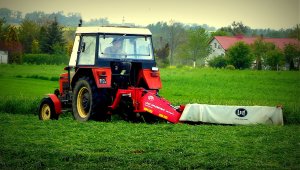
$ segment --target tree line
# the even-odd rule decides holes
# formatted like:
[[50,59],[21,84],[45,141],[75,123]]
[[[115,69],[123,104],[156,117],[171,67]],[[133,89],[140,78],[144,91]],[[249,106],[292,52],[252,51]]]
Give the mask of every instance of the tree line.
[[3,50],[8,51],[9,59],[9,63],[23,63],[23,54],[40,54],[59,55],[63,56],[67,59],[68,52],[71,50],[69,45],[73,43],[73,38],[67,38],[68,32],[69,30],[64,31],[62,26],[59,25],[56,19],[42,24],[37,23],[33,21],[27,20],[23,20],[21,24],[18,26],[7,24],[4,18],[0,18],[0,49]]
[[284,29],[276,31],[268,29],[262,30],[252,29],[241,22],[234,21],[232,24],[226,27],[222,27],[214,31],[208,31],[198,25],[185,25],[181,23],[170,21],[169,23],[165,22],[160,22],[148,25],[148,27],[153,34],[154,45],[156,50],[156,55],[163,66],[164,65],[196,65],[203,65],[207,62],[205,58],[210,54],[211,50],[209,43],[214,36],[253,36],[259,38],[253,45],[249,45],[241,43],[237,44],[238,48],[233,47],[228,51],[226,56],[220,56],[209,62],[210,66],[215,67],[225,67],[229,64],[235,68],[242,69],[253,67],[252,63],[255,61],[255,69],[261,70],[264,67],[271,66],[270,70],[275,68],[280,67],[287,63],[290,69],[294,69],[294,62],[298,63],[296,68],[299,68],[299,56],[298,52],[300,47],[293,45],[287,45],[284,51],[279,50],[273,43],[265,43],[262,39],[263,37],[280,38],[296,38],[300,41],[300,24],[296,25],[294,28],[283,30]]
[[[79,13],[72,13],[66,16],[61,12],[46,14],[43,12],[37,12],[27,13],[23,19],[20,12],[1,8],[0,11],[0,49],[9,51],[10,58],[10,63],[22,63],[26,54],[39,54],[60,55],[68,58],[72,49],[76,27],[81,17]],[[241,22],[234,21],[231,25],[216,29],[205,24],[201,25],[195,24],[185,24],[172,20],[168,22],[158,22],[147,26],[151,31],[153,35],[153,40],[156,58],[160,66],[189,65],[197,66],[204,65],[206,61],[206,57],[210,54],[211,48],[209,43],[213,36],[220,35],[234,36],[238,35],[264,37],[276,37],[274,38],[288,37],[299,38],[299,25],[293,28],[277,30],[265,29],[252,29]],[[267,52],[274,49],[260,42],[253,45],[258,47],[249,47],[251,52],[251,59],[256,61],[258,70],[271,61],[264,56],[270,56]],[[98,26],[111,24],[107,18],[94,19],[89,22],[84,22],[83,26]],[[232,53],[228,53],[226,60],[221,62],[234,66],[237,68],[245,68],[232,63],[228,56]],[[294,61],[295,57],[288,57],[294,59],[286,59],[286,63]],[[62,25],[61,22],[66,24],[75,25],[74,27]],[[214,65],[211,61],[211,66],[221,65],[219,63]]]

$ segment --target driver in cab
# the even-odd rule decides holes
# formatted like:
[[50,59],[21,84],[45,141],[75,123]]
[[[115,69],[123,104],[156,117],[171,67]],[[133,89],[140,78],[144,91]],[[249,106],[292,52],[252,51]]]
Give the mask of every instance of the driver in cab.
[[123,37],[115,37],[114,39],[113,37],[112,43],[111,41],[112,46],[106,48],[104,52],[105,53],[107,57],[115,58],[119,58],[122,55],[124,55],[123,46],[123,39],[124,41]]

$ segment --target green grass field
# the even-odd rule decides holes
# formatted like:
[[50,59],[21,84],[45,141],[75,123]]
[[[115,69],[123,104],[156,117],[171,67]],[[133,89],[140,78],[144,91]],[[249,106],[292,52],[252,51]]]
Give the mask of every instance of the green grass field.
[[36,116],[28,115],[22,115],[0,114],[1,127],[0,138],[1,142],[0,153],[0,169],[98,169],[218,169],[298,169],[300,165],[300,155],[299,151],[300,145],[299,125],[279,126],[228,126],[206,125],[197,126],[181,124],[160,124],[130,123],[121,121],[104,123],[93,121],[82,123],[73,120],[69,117],[65,117],[57,121],[38,121]]
[[300,72],[281,72],[240,70],[193,69],[188,68],[174,69],[161,69],[161,75],[163,87],[159,94],[174,104],[199,103],[233,105],[262,105],[273,106],[280,104],[284,106],[285,126],[264,126],[260,125],[250,126],[191,125],[179,124],[175,125],[163,123],[157,124],[131,123],[118,120],[108,123],[91,121],[82,123],[73,120],[69,113],[63,116],[58,121],[39,121],[36,112],[39,102],[44,94],[51,93],[58,85],[57,79],[64,66],[10,65],[0,65],[0,140],[1,144],[0,151],[0,169],[137,169],[300,169],[300,97]]

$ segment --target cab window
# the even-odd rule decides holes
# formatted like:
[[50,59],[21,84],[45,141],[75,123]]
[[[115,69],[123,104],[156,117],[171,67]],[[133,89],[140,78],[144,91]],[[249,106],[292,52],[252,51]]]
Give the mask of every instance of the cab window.
[[82,38],[79,50],[80,50],[79,58],[78,63],[78,65],[94,65],[95,63],[96,44],[96,36],[82,36]]

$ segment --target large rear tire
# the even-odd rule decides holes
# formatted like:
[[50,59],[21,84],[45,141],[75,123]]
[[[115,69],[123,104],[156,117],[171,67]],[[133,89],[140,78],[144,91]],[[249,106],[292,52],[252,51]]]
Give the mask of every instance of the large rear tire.
[[86,121],[92,118],[97,118],[100,120],[99,118],[107,116],[102,112],[108,107],[103,104],[106,100],[104,95],[99,92],[99,90],[95,84],[93,80],[88,77],[84,77],[79,79],[75,85],[74,90],[72,103],[73,113],[73,118],[79,121]]
[[53,119],[57,120],[58,118],[58,114],[55,113],[54,105],[51,99],[49,98],[44,98],[41,102],[39,109],[39,119],[42,120],[48,120]]

